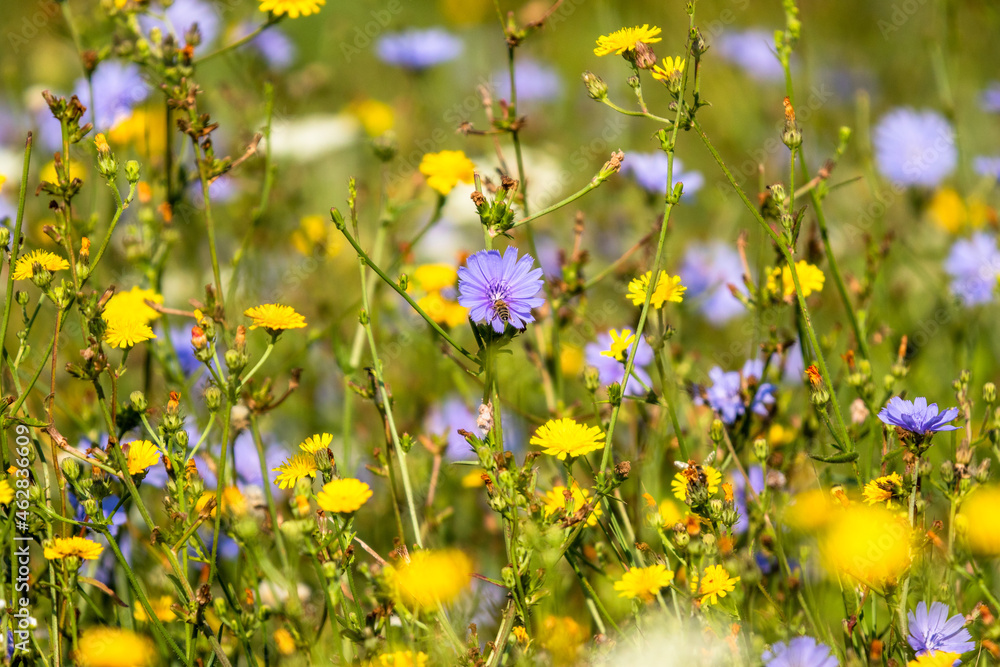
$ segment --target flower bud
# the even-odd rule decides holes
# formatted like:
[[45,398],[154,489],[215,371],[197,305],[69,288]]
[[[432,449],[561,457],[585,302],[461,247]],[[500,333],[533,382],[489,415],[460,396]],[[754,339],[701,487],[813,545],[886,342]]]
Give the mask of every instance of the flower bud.
[[709,514],[712,519],[717,521],[720,520],[724,506],[724,504],[722,500],[718,498],[713,498],[708,502],[709,510]]
[[5,248],[9,245],[11,233],[7,227],[0,227],[0,247]]
[[725,432],[724,424],[721,420],[716,418],[712,421],[710,429],[710,435],[712,442],[718,445],[723,441]]
[[221,394],[221,390],[215,386],[210,386],[204,390],[204,397],[207,408],[211,411],[216,411],[220,408],[222,395]]
[[245,367],[248,361],[247,355],[235,349],[228,349],[225,354],[224,357],[228,370],[231,375],[238,375]]
[[778,183],[770,186],[770,192],[772,200],[779,205],[783,204],[786,198],[785,190],[782,184]]
[[143,392],[137,390],[132,392],[130,395],[130,400],[133,407],[140,413],[145,413],[148,408],[148,402]]
[[811,393],[810,399],[813,404],[817,406],[824,406],[829,402],[831,397],[829,392],[824,388],[821,387],[815,390]]
[[615,406],[620,405],[623,393],[620,383],[614,382],[607,387],[608,401]]
[[753,443],[753,449],[754,455],[757,460],[762,462],[767,459],[769,452],[769,448],[767,440],[764,438],[756,438]]
[[191,330],[191,344],[195,351],[199,351],[205,349],[208,343],[208,340],[204,330],[198,326],[194,326]]
[[583,79],[588,93],[591,98],[599,101],[607,98],[608,86],[601,77],[587,70],[583,75]]
[[138,162],[134,160],[128,160],[125,165],[125,172],[126,178],[130,185],[138,182],[140,178],[140,166]]
[[377,159],[383,162],[389,162],[394,159],[398,152],[399,147],[395,133],[391,131],[373,139],[370,144]]
[[599,371],[594,366],[587,366],[584,370],[584,381],[587,392],[594,393],[600,388]]
[[974,475],[977,482],[984,485],[990,479],[990,469],[991,459],[985,458],[976,469]]
[[996,403],[996,385],[992,382],[986,382],[983,387],[983,399],[986,403],[991,404]]
[[81,467],[74,457],[66,457],[60,462],[60,466],[65,476],[69,481],[74,482],[79,479],[81,472]]
[[950,485],[954,479],[954,465],[951,461],[943,462],[940,467],[940,475],[941,479],[946,485]]

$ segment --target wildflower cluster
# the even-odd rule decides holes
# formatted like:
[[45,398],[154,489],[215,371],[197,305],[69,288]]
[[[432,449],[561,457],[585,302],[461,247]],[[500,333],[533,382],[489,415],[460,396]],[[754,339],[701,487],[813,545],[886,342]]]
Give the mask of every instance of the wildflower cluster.
[[[1000,153],[988,124],[1000,110],[1000,84],[980,79],[989,35],[955,29],[982,18],[960,2],[919,26],[886,23],[875,4],[801,18],[796,0],[743,8],[738,22],[781,21],[779,25],[719,29],[696,0],[581,35],[611,14],[565,3],[390,2],[381,7],[299,0],[220,4],[206,0],[59,2],[52,29],[21,41],[34,9],[11,2],[9,93],[0,93],[0,241],[6,280],[0,327],[0,530],[5,538],[0,614],[4,665],[356,665],[381,667],[670,664],[795,666],[983,664],[1000,659],[1000,523],[994,459],[1000,456],[1000,405],[993,326],[1000,276],[997,214]],[[840,57],[847,23],[893,31],[892,48],[858,42],[850,64]],[[927,57],[938,94],[904,72]],[[566,74],[588,61],[575,90]],[[799,46],[808,25],[808,60]]]

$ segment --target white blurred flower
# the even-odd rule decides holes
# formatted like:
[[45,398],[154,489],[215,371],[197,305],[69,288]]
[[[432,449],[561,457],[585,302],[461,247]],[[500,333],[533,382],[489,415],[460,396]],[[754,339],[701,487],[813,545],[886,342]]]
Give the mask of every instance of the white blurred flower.
[[305,116],[276,120],[272,123],[271,134],[271,155],[277,159],[287,159],[299,162],[307,162],[352,145],[357,139],[361,131],[361,126],[358,120],[349,114],[312,114]]

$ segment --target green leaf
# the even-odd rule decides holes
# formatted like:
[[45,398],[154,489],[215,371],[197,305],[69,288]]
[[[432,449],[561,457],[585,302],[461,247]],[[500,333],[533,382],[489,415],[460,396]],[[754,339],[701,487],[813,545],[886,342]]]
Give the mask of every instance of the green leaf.
[[859,458],[859,454],[856,452],[842,452],[827,456],[811,454],[809,456],[814,460],[827,463],[849,463],[855,461]]

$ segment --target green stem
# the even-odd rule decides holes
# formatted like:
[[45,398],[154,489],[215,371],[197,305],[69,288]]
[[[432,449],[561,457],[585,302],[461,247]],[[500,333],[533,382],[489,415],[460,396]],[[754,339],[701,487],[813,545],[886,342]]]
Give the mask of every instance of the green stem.
[[[410,306],[447,342],[458,352],[468,360],[478,365],[479,361],[477,357],[460,345],[425,312],[417,304],[398,284],[387,276],[369,257],[342,223],[337,226],[352,246],[363,263],[361,267],[363,273],[365,264],[369,267],[386,283],[405,299]],[[368,293],[363,290],[362,292],[364,303],[368,303]],[[364,310],[368,310],[367,304]]]
[[[416,542],[419,547],[423,547],[417,512],[407,466],[407,454],[402,449],[395,423],[390,399],[387,392],[382,371],[382,365],[379,358],[372,328],[370,324],[370,310],[366,282],[365,260],[363,256],[359,264],[364,314],[363,322],[373,361],[373,370],[389,429],[394,450],[398,459],[409,512]],[[361,256],[363,252],[355,243],[353,239],[347,232],[346,227],[342,230]]]
[[816,361],[822,376],[831,393],[831,401],[839,433],[835,432],[835,436],[840,437],[851,452],[855,449],[851,440],[835,393],[835,389],[806,304],[803,295],[793,255],[789,249],[749,199],[698,122],[692,118],[691,125],[717,163],[731,185],[745,205],[772,240],[783,256],[790,271],[803,321],[810,343],[816,355]]
[[[21,233],[28,182],[30,161],[33,139],[30,132],[26,138],[21,181],[20,185],[17,211],[8,268],[7,285],[5,295],[5,300],[2,323],[0,327],[0,346],[4,349],[11,311],[14,300],[14,293],[13,289],[15,268],[16,263],[21,246],[22,237]],[[7,466],[6,459],[6,447],[2,453],[4,470]]]

